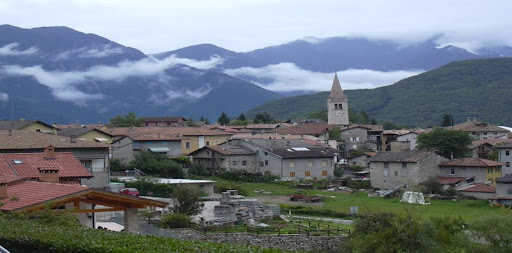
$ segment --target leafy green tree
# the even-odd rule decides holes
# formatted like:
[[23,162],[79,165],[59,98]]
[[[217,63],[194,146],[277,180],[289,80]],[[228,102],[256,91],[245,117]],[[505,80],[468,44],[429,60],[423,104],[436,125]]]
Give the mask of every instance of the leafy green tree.
[[265,112],[263,113],[257,114],[254,119],[254,123],[259,124],[266,124],[270,123],[274,120],[272,116],[269,114]]
[[114,125],[116,127],[142,127],[143,123],[142,118],[137,118],[136,114],[133,112],[131,112],[126,115],[118,115],[112,118],[110,118],[110,123]]
[[361,110],[359,114],[360,115],[359,118],[359,123],[362,124],[368,124],[370,121],[370,117],[368,113],[364,110]]
[[224,126],[229,124],[230,120],[230,119],[225,112],[222,112],[217,121],[220,125]]
[[371,118],[370,123],[369,124],[373,125],[377,125],[378,124],[376,120],[374,119],[376,118]]
[[130,162],[130,167],[138,169],[149,175],[164,177],[177,178],[184,178],[184,173],[183,168],[181,165],[170,159],[157,154],[146,152],[141,152],[135,155],[135,159]]
[[441,128],[437,128],[432,131],[427,133],[423,133],[418,136],[418,148],[426,150],[434,150],[438,152],[442,156],[449,159],[454,158],[462,158],[467,157],[470,153],[468,146],[472,143],[472,139],[466,132],[458,130],[453,130]]
[[128,169],[130,167],[126,164],[122,163],[119,159],[115,158],[111,158],[109,162],[110,166],[110,170],[113,171],[124,171]]
[[246,115],[245,117],[244,113],[242,113],[238,116],[237,120],[242,121],[243,121],[247,120]]
[[236,119],[238,120],[236,120],[229,122],[229,124],[227,125],[232,126],[246,126],[250,123],[249,122],[248,120],[243,120],[243,121]]
[[428,179],[423,185],[425,189],[425,193],[432,194],[441,194],[443,191],[443,185],[434,177],[432,177]]
[[442,127],[446,127],[453,126],[454,125],[453,120],[453,116],[451,114],[447,113],[443,116],[443,120],[441,125]]
[[389,121],[386,121],[382,122],[383,129],[386,130],[390,130],[401,129],[401,127]]
[[164,227],[171,228],[189,228],[190,218],[188,215],[179,213],[167,213],[169,214],[165,214],[162,218],[162,222],[164,226]]
[[340,142],[344,141],[344,139],[342,135],[341,136],[341,131],[339,126],[337,126],[330,130],[329,131],[329,139],[331,140],[335,140],[339,142]]
[[173,194],[173,201],[171,211],[174,213],[184,214],[190,216],[200,213],[204,206],[204,204],[200,198],[205,195],[198,187],[189,185],[179,185],[174,188]]

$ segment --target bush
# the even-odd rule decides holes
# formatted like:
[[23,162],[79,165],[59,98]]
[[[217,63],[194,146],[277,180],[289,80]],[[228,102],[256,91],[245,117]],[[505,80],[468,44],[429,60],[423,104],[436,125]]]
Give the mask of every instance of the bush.
[[187,174],[190,176],[212,176],[212,171],[207,169],[206,167],[200,164],[191,164],[188,170],[187,169]]
[[370,180],[348,180],[348,187],[355,189],[372,189]]
[[365,170],[366,168],[362,166],[358,165],[350,165],[349,168],[351,170],[354,172],[357,172]]
[[186,214],[174,213],[168,213],[162,217],[162,223],[164,227],[171,228],[187,228],[189,227],[190,219]]
[[124,182],[126,187],[129,188],[137,188],[140,192],[141,195],[143,195],[147,196],[149,192],[152,192],[154,197],[160,197],[167,198],[171,196],[174,190],[173,186],[167,184],[153,183],[150,178],[141,177],[138,181],[132,182]]
[[217,176],[223,179],[234,181],[253,182],[258,182],[263,183],[272,182],[281,178],[279,176],[271,175],[262,175],[253,173],[249,173],[245,171],[240,169],[236,169],[236,170],[227,171],[223,171],[219,172]]
[[337,177],[342,177],[344,173],[344,172],[342,168],[338,166],[336,166],[336,168],[334,170],[334,176]]

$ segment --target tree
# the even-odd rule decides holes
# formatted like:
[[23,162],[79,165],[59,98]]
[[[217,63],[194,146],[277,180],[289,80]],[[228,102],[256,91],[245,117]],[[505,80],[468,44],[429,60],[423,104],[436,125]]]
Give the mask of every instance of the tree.
[[359,123],[362,124],[368,124],[370,121],[370,117],[368,113],[364,110],[361,110],[359,115],[360,115],[359,119],[360,117]]
[[463,158],[468,156],[470,151],[468,147],[472,142],[472,139],[466,132],[458,130],[453,130],[441,128],[437,128],[432,131],[428,133],[423,133],[418,136],[418,149],[430,150],[434,150],[438,152],[442,156],[449,159],[456,158]]
[[190,216],[200,213],[204,206],[204,204],[201,200],[201,197],[205,195],[199,188],[195,186],[185,185],[179,185],[174,189],[173,194],[172,206],[171,211],[174,213],[184,214]]
[[254,119],[254,123],[259,124],[265,124],[270,123],[274,120],[272,116],[265,112],[263,113],[257,114]]
[[327,122],[328,120],[328,114],[327,110],[324,110],[320,112],[311,112],[308,116],[308,118],[313,119],[319,119]]
[[114,125],[116,127],[142,127],[143,125],[143,119],[141,118],[137,118],[136,114],[133,112],[131,112],[126,115],[118,115],[112,118],[110,118],[110,123]]
[[164,177],[177,178],[184,178],[184,173],[183,168],[181,165],[170,159],[157,154],[146,152],[141,152],[135,155],[135,159],[130,162],[130,167],[138,169],[149,175]]
[[344,139],[342,135],[341,136],[341,131],[339,126],[337,126],[330,130],[329,131],[329,139],[331,140],[335,140],[339,142],[340,142],[344,141]]
[[223,126],[228,125],[228,124],[230,121],[230,119],[225,112],[222,112],[217,121],[219,124]]
[[110,165],[110,170],[113,171],[123,171],[127,169],[129,169],[128,168],[127,164],[122,163],[119,159],[115,158],[111,158],[109,163]]
[[441,125],[442,127],[446,127],[453,126],[454,122],[453,124],[453,116],[451,114],[447,113],[443,116],[443,120]]
[[430,194],[441,194],[443,191],[443,185],[434,177],[430,177],[423,185],[425,188],[425,193]]
[[243,121],[247,120],[246,115],[245,117],[244,113],[242,113],[238,116],[237,120],[242,121]]

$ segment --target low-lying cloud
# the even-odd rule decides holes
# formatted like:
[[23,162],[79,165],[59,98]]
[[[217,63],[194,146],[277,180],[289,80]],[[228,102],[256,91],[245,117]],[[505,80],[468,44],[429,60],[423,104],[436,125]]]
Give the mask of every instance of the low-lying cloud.
[[84,58],[100,58],[110,56],[110,55],[121,54],[124,52],[124,49],[120,47],[113,47],[109,44],[105,44],[96,48],[92,48],[84,47],[77,49],[66,51],[58,54],[55,58],[55,60],[66,60],[73,57]]
[[10,99],[9,98],[8,94],[2,93],[0,93],[0,101],[2,102],[6,102]]
[[34,46],[22,51],[18,50],[19,43],[15,42],[2,46],[4,47],[0,47],[0,56],[25,56],[34,54],[38,52],[38,48]]
[[180,58],[173,54],[165,59],[172,61],[177,64],[182,64],[186,65],[202,70],[206,70],[214,68],[218,65],[224,63],[225,59],[217,55],[212,56],[209,60],[203,61],[198,61],[193,59],[185,58]]
[[[280,64],[270,65],[260,68],[244,67],[236,69],[229,69],[225,70],[226,74],[250,81],[268,90],[279,92],[296,91],[300,90],[307,91],[327,91],[331,89],[333,77],[333,73],[324,73],[305,70],[292,63],[278,63]],[[425,72],[421,70],[413,71],[397,71],[385,72],[363,69],[350,69],[338,72],[338,76],[343,89],[347,90],[354,89],[360,89],[375,88],[392,84],[402,79]]]
[[[59,100],[71,102],[78,105],[84,105],[87,101],[104,99],[104,95],[98,93],[94,94],[84,92],[79,90],[79,85],[88,81],[107,81],[120,82],[130,77],[142,77],[153,76],[157,77],[163,75],[165,70],[171,67],[188,62],[205,69],[214,66],[224,60],[219,57],[213,57],[207,61],[196,61],[188,59],[178,58],[173,55],[162,60],[147,58],[137,61],[124,61],[114,66],[98,65],[83,71],[48,71],[39,65],[27,67],[16,65],[8,65],[0,68],[0,73],[11,75],[32,76],[40,83],[50,88],[54,97]],[[198,90],[194,91],[186,90],[180,93],[187,98],[197,98],[207,93],[205,90]],[[177,96],[175,92],[165,92],[169,97],[173,97]]]

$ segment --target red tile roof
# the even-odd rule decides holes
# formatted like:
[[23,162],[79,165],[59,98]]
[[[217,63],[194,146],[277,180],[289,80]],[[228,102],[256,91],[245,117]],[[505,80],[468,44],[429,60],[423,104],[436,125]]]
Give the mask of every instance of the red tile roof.
[[465,158],[461,159],[455,159],[441,164],[440,166],[445,167],[492,167],[505,165],[505,163],[490,160],[479,158]]
[[89,187],[78,186],[74,185],[50,183],[30,181],[26,181],[7,187],[7,197],[1,200],[0,201],[3,205],[0,206],[0,210],[11,211],[22,208],[52,200],[61,197],[90,189]]
[[474,184],[462,186],[462,187],[457,188],[458,191],[467,192],[476,192],[491,193],[495,193],[495,187],[486,185],[487,184],[481,183],[474,183]]
[[56,136],[52,134],[48,134],[28,131],[13,130],[10,136],[7,130],[0,130],[0,149],[5,150],[34,149],[42,149],[47,146],[50,145],[54,146],[56,149],[63,148],[108,148],[111,146],[108,144],[98,142],[79,140],[78,139],[73,143],[71,142],[69,137],[61,136]]
[[306,123],[298,125],[270,130],[269,132],[273,132],[279,134],[309,135],[321,135],[327,133],[327,132],[335,127],[334,125],[329,125],[325,122],[313,122],[311,123]]
[[160,134],[163,135],[179,137],[184,136],[208,136],[229,135],[233,135],[222,131],[217,131],[206,128],[190,127],[135,127],[131,128],[127,127],[118,127],[110,129],[104,131],[115,136],[128,136],[132,138],[139,136],[150,135],[156,135]]
[[[18,176],[26,178],[39,178],[39,173],[38,168],[47,167],[58,169],[60,178],[91,178],[92,176],[82,164],[70,153],[63,153],[55,152],[55,159],[46,159],[43,153],[26,153],[4,154],[0,154],[0,175],[5,175]],[[20,161],[19,165],[13,161]]]
[[447,185],[459,183],[459,182],[464,181],[470,179],[467,177],[444,177],[438,176],[437,179],[438,182],[444,185]]

